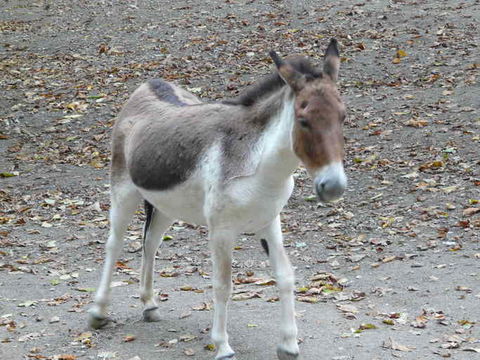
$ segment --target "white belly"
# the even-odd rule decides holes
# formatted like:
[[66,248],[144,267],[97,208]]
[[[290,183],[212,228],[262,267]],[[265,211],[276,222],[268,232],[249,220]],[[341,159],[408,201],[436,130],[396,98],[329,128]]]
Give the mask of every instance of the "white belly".
[[171,219],[180,220],[199,225],[209,225],[232,228],[240,232],[254,232],[264,227],[277,216],[288,200],[293,189],[293,177],[288,178],[283,184],[266,184],[258,181],[255,176],[238,178],[230,181],[225,187],[220,188],[212,184],[207,184],[194,176],[186,182],[169,191],[151,191],[140,189],[142,196],[156,208]]
[[154,207],[173,220],[182,220],[189,223],[200,225],[208,225],[204,213],[205,194],[201,186],[202,185],[192,179],[185,183],[177,186],[174,189],[165,191],[150,191],[142,189],[139,189],[143,197],[154,206]]

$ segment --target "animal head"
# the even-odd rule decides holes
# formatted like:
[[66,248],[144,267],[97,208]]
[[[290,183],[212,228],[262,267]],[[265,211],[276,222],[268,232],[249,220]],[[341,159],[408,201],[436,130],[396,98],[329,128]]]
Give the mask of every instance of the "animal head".
[[347,182],[343,167],[344,148],[343,123],[346,116],[345,106],[339,94],[336,84],[338,76],[340,62],[337,41],[332,39],[326,51],[322,70],[312,68],[307,71],[299,71],[300,66],[310,66],[304,64],[306,60],[290,59],[282,60],[273,50],[270,53],[280,76],[291,89],[294,95],[294,110],[295,118],[292,135],[293,150],[314,179],[315,188],[320,201],[330,201],[338,199],[344,192]]

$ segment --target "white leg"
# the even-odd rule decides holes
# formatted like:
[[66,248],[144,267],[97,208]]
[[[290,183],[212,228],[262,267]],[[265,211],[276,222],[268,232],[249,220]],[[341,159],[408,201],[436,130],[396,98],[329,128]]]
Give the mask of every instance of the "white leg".
[[144,304],[143,316],[145,321],[151,322],[160,320],[160,314],[158,310],[158,306],[155,300],[153,290],[153,275],[155,260],[155,256],[159,246],[161,244],[163,234],[168,228],[172,221],[157,210],[154,209],[150,225],[146,232],[146,236],[144,240],[143,247],[142,267],[141,276],[140,289],[141,299]]
[[294,273],[287,255],[283,246],[283,238],[281,230],[281,225],[279,215],[269,226],[257,233],[256,237],[267,241],[270,259],[275,275],[279,291],[280,305],[280,328],[281,338],[277,350],[277,355],[280,360],[288,360],[297,359],[299,355],[299,348],[297,342],[297,328],[295,319],[294,298]]
[[216,360],[223,359],[234,359],[234,353],[228,342],[227,325],[227,304],[232,291],[231,267],[232,259],[232,246],[235,235],[233,232],[218,232],[211,229],[210,244],[212,253],[213,271],[214,310],[214,317],[212,331],[212,339],[217,349]]
[[99,328],[107,324],[107,311],[110,295],[110,286],[116,261],[122,249],[124,235],[129,223],[140,200],[140,197],[135,189],[127,189],[123,188],[116,190],[112,189],[110,216],[110,234],[106,246],[106,258],[100,283],[96,293],[94,305],[89,311],[90,315],[89,322],[93,328]]

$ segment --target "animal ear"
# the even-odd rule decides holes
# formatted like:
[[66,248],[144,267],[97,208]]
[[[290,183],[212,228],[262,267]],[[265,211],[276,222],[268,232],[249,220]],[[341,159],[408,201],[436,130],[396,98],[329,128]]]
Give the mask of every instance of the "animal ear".
[[306,80],[305,76],[301,73],[296,70],[292,65],[282,60],[275,51],[271,50],[269,54],[274,62],[277,68],[278,72],[280,76],[285,82],[288,85],[296,92],[300,91],[304,87]]
[[332,38],[329,44],[325,54],[324,65],[323,72],[329,76],[332,80],[336,82],[338,78],[339,67],[340,65],[340,60],[338,48],[338,42]]

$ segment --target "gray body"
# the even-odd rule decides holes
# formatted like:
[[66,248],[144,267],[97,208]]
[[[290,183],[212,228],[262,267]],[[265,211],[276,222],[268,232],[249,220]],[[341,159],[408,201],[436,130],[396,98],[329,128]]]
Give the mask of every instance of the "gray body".
[[250,150],[258,140],[271,116],[270,107],[266,108],[260,104],[247,108],[240,104],[214,103],[202,103],[191,94],[173,84],[160,80],[151,80],[138,88],[123,108],[115,125],[113,134],[112,181],[117,181],[128,174],[136,186],[148,190],[168,190],[185,181],[195,169],[205,151],[217,141],[222,146],[222,174],[225,181],[239,176],[251,174],[255,169],[256,160],[249,158]]

